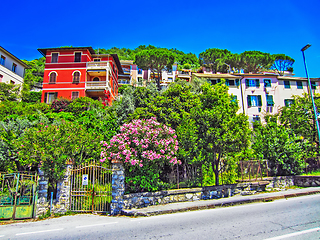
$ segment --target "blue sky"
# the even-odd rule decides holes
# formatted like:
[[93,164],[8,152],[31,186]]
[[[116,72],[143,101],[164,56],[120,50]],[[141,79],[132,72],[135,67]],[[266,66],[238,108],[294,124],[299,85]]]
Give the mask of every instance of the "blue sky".
[[305,53],[310,77],[320,77],[319,67],[320,57],[320,23],[319,18],[320,0],[280,0],[208,1],[171,1],[167,0],[139,1],[112,1],[108,0],[102,1],[93,0],[89,1],[67,1],[63,0],[49,1],[37,0],[23,1],[19,0],[14,3],[7,1],[1,2],[1,9],[7,9],[7,11],[1,11],[2,20],[0,45],[21,59],[31,60],[42,56],[36,49],[64,46],[91,46],[95,48],[110,48],[114,46],[121,48],[135,48],[141,45],[154,45],[158,47],[174,48],[186,52],[191,52],[197,55],[209,48],[216,48],[227,49],[235,53],[239,53],[249,50],[257,50],[273,54],[278,53],[283,53],[295,59],[294,73],[301,78],[306,76],[300,49],[308,43],[312,45]]

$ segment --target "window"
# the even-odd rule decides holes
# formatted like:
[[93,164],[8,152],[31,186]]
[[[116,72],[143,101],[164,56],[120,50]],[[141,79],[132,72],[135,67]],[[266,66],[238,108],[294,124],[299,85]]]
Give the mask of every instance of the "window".
[[311,82],[311,86],[312,90],[316,90],[317,84],[316,82]]
[[56,98],[57,100],[58,93],[56,92],[47,92],[46,94],[45,92],[44,101],[46,103],[52,103]]
[[266,95],[267,107],[273,107],[274,105],[273,96],[271,95],[266,94],[268,95]]
[[139,68],[138,70],[138,74],[142,74],[142,69]]
[[73,83],[79,83],[80,81],[80,72],[74,72],[73,75]]
[[6,57],[5,58],[2,54],[0,60],[0,64],[4,66],[5,65],[5,61]]
[[0,82],[2,82],[3,77],[4,76],[0,74]]
[[214,85],[221,82],[221,80],[219,79],[208,79],[207,81],[213,85]]
[[271,87],[271,79],[264,79],[264,88]]
[[14,62],[12,66],[12,71],[15,72],[16,72],[16,70],[17,66]]
[[99,58],[94,58],[93,61],[96,62],[100,62],[102,60]]
[[259,79],[246,79],[246,85],[247,89],[249,87],[255,87],[259,88],[260,87],[260,83]]
[[79,92],[72,92],[71,100],[72,99],[73,100],[79,98]]
[[248,107],[261,107],[262,105],[261,95],[248,95],[247,97]]
[[290,81],[284,81],[284,88],[289,89],[290,89]]
[[294,105],[294,99],[285,99],[284,102],[285,106],[288,107],[290,107],[293,103]]
[[51,63],[58,63],[58,53],[52,53],[51,58]]
[[11,80],[10,79],[10,84],[15,84],[15,81]]
[[57,74],[55,72],[51,72],[49,76],[49,83],[51,84],[55,84],[56,82],[56,78]]
[[168,81],[172,82],[173,80],[173,78],[172,77],[168,77]]
[[226,82],[228,82],[228,86],[235,86],[235,80],[228,80],[227,78]]
[[302,81],[298,81],[296,82],[297,86],[297,89],[303,89],[303,85]]
[[74,62],[81,62],[81,52],[77,52],[75,53]]

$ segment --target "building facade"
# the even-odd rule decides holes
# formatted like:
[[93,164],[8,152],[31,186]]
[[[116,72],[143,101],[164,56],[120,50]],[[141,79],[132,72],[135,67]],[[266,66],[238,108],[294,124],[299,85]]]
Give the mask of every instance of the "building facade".
[[119,60],[117,54],[96,54],[92,47],[68,47],[66,48],[54,48],[38,49],[41,54],[46,58],[45,68],[43,81],[42,102],[49,103],[60,97],[71,99],[82,97],[89,97],[96,100],[100,100],[105,104],[111,104],[118,94],[118,76],[124,73]]
[[[245,113],[251,122],[263,119],[263,116],[268,113],[273,114],[279,112],[280,109],[285,106],[289,106],[293,101],[293,95],[297,95],[301,96],[305,93],[308,93],[308,82],[306,78],[302,78],[289,76],[280,76],[274,73],[265,73],[253,74],[249,73],[243,74],[221,74],[199,73],[192,73],[192,80],[195,78],[201,78],[212,84],[220,83],[223,78],[229,87],[229,93],[234,95],[235,98],[238,102],[240,108],[238,112]],[[318,78],[311,78],[312,91],[315,93],[320,93],[319,85],[320,79]]]
[[19,84],[22,85],[24,81],[25,69],[31,68],[26,64],[18,58],[2,47],[0,45],[0,82],[7,83],[15,84]]

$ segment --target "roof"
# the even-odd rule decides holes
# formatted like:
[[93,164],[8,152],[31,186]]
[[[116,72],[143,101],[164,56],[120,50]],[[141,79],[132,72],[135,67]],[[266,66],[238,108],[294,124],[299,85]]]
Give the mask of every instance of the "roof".
[[31,69],[31,67],[18,58],[2,47],[0,45],[0,50],[4,52],[6,54],[12,58],[17,62],[18,62],[23,66],[28,69]]
[[[309,80],[307,78],[297,77],[281,76],[276,77],[279,79],[277,80],[290,80],[301,81],[305,81]],[[310,78],[310,80],[315,81],[320,81],[320,78]]]
[[95,54],[95,52],[93,48],[91,47],[60,47],[56,48],[46,48],[38,49],[39,52],[44,56],[46,56],[46,54],[48,50],[51,51],[56,51],[60,50],[58,51],[65,50],[90,50],[88,51],[92,54]]
[[238,76],[237,76],[229,74],[215,74],[199,73],[192,73],[192,75],[200,78],[202,77],[205,78],[225,78],[227,79],[234,78],[236,79],[240,77]]
[[48,48],[38,49],[39,52],[44,56],[46,56],[47,51],[53,51],[70,50],[89,50],[89,51],[93,57],[96,56],[112,56],[116,64],[119,71],[119,74],[123,74],[123,70],[122,68],[118,57],[117,54],[96,54],[93,48],[91,47],[60,47],[58,48]]

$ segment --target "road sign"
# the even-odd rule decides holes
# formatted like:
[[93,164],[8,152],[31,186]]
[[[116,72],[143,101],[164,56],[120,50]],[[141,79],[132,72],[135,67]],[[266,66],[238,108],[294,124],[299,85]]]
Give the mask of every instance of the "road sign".
[[83,176],[82,174],[82,185],[88,185],[88,174],[84,174]]

